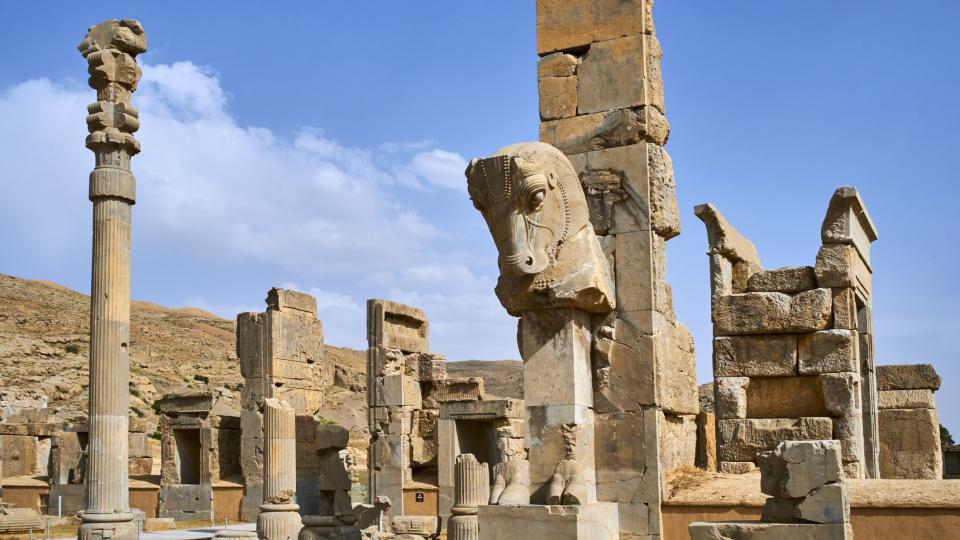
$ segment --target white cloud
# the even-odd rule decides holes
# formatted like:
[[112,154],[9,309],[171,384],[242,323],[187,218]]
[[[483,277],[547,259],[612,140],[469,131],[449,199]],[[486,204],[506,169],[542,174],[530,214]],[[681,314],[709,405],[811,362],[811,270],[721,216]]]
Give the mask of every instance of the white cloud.
[[[137,135],[144,151],[132,161],[138,181],[135,246],[177,260],[183,272],[202,272],[209,263],[255,264],[283,275],[299,275],[318,302],[329,343],[361,347],[365,338],[365,298],[386,295],[424,307],[432,319],[435,348],[453,357],[483,357],[485,351],[514,349],[512,323],[493,296],[494,278],[482,276],[458,238],[446,232],[450,225],[422,212],[444,193],[463,193],[465,160],[458,154],[435,147],[431,141],[372,143],[368,148],[345,147],[319,128],[306,127],[290,140],[276,135],[270,129],[240,125],[228,111],[228,95],[213,72],[185,61],[167,65],[146,65],[134,102],[140,110],[142,130]],[[7,196],[0,198],[0,240],[20,243],[24,253],[63,264],[89,259],[89,205],[86,201],[86,177],[94,158],[81,144],[86,135],[83,114],[94,93],[77,82],[55,82],[43,79],[24,82],[0,93],[0,165],[5,172]],[[200,291],[185,290],[169,295],[227,317],[252,308],[222,298],[210,300]],[[36,216],[40,204],[46,212],[42,220]]]

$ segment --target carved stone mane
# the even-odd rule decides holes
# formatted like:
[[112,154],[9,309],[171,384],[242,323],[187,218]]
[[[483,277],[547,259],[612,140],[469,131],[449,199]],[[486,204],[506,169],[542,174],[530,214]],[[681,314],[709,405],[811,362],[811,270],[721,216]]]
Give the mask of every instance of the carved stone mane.
[[590,222],[586,199],[578,177],[567,157],[549,144],[533,142],[504,147],[488,158],[472,160],[466,171],[470,197],[485,219],[498,249],[500,274],[496,290],[498,298],[509,313],[517,317],[525,310],[564,307],[573,307],[596,313],[610,312],[615,306],[610,269]]

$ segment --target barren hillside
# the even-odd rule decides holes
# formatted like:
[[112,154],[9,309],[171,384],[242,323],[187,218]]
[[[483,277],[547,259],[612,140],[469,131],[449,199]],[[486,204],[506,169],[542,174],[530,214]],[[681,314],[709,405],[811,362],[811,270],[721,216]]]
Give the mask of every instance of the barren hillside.
[[[45,396],[56,416],[63,420],[84,421],[86,414],[86,400],[89,305],[89,296],[49,282],[28,280],[0,274],[0,419],[20,402],[27,406]],[[157,418],[152,408],[153,401],[168,392],[186,387],[199,388],[207,386],[220,393],[236,407],[242,382],[235,352],[235,322],[194,308],[171,309],[147,302],[134,301],[131,313],[131,368],[130,413],[145,418],[150,425],[156,426]],[[355,446],[364,445],[366,439],[365,352],[328,345],[325,350],[326,360],[337,366],[336,385],[330,389],[321,414],[350,429]],[[519,397],[522,391],[521,364],[517,361],[467,361],[447,364],[450,376],[484,376],[488,393],[506,397]]]

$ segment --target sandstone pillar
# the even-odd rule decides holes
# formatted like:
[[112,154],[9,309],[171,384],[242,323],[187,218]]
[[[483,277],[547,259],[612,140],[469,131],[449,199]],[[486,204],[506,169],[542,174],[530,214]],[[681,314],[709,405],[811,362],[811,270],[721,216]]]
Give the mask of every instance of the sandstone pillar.
[[79,538],[135,538],[136,530],[128,505],[127,450],[128,416],[130,257],[131,208],[135,201],[135,179],[130,169],[131,157],[139,152],[139,144],[132,135],[139,127],[138,111],[129,103],[141,74],[134,57],[146,51],[146,39],[140,23],[134,20],[110,20],[91,27],[78,48],[88,62],[89,85],[97,91],[97,101],[89,106],[87,147],[96,155],[96,166],[90,175],[89,196],[94,206],[89,372],[89,468],[87,478],[87,509],[83,512]]
[[265,399],[262,409],[264,425],[264,463],[263,500],[257,520],[257,532],[260,540],[294,540],[298,538],[302,523],[299,513],[299,506],[296,502],[296,415],[294,409],[287,403],[274,398]]
[[447,527],[449,540],[479,540],[479,530],[477,508],[481,505],[485,505],[489,497],[490,478],[488,464],[478,462],[472,454],[463,454],[456,457],[455,472],[455,504]]

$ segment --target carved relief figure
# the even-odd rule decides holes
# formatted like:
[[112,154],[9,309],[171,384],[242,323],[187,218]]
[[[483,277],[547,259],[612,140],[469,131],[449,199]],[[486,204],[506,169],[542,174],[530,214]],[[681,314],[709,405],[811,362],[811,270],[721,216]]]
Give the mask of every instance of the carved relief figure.
[[509,314],[518,316],[525,310],[562,307],[573,307],[596,313],[610,312],[614,306],[613,286],[607,263],[590,222],[586,200],[577,175],[566,156],[548,144],[534,142],[511,145],[498,150],[492,157],[472,160],[466,171],[469,193],[474,205],[484,217],[499,252],[500,277],[495,291]]

